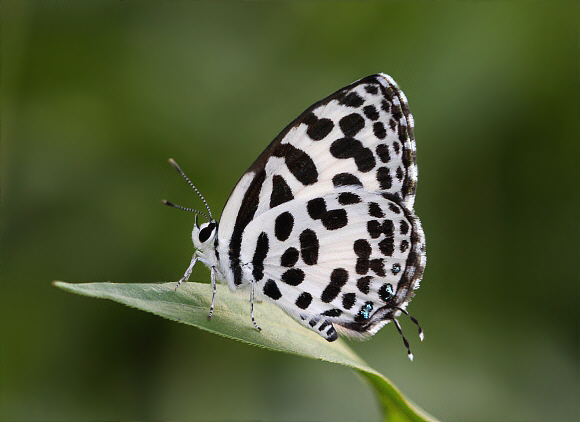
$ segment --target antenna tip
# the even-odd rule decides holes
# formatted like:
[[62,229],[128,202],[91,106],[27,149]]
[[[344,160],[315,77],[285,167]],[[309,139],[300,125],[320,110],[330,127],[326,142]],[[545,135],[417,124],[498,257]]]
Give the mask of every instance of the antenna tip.
[[181,170],[177,163],[171,158],[169,158],[168,161],[171,165],[179,171],[181,172]]
[[174,204],[164,199],[160,202],[162,202],[162,204],[170,206],[174,206]]
[[419,337],[422,342],[424,339],[424,334],[422,331],[419,333]]
[[414,360],[414,355],[410,352],[409,351],[408,356],[411,362],[412,361]]

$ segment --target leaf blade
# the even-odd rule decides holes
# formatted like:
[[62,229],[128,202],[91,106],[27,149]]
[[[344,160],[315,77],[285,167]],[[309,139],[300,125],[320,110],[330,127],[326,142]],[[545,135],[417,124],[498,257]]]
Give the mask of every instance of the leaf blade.
[[378,396],[385,420],[394,421],[417,421],[436,420],[408,401],[388,379],[370,367],[341,339],[330,343],[315,333],[298,324],[281,309],[270,302],[265,301],[255,305],[255,316],[262,329],[261,333],[253,327],[249,315],[250,304],[247,297],[230,291],[226,286],[218,285],[214,314],[210,321],[208,317],[211,294],[211,288],[208,284],[188,282],[175,291],[175,283],[154,283],[130,284],[103,282],[99,283],[70,283],[56,281],[52,284],[66,291],[87,296],[112,300],[172,320],[190,325],[223,336],[257,346],[348,366],[356,370],[374,389]]

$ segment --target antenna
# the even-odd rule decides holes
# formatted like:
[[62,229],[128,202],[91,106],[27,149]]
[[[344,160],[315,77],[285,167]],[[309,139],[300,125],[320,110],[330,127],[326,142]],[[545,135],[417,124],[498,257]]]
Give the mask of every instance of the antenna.
[[208,212],[209,216],[202,212],[178,205],[172,203],[168,201],[164,200],[163,201],[164,204],[183,210],[196,213],[205,217],[209,220],[213,220],[213,217],[211,211],[207,202],[203,196],[196,187],[191,181],[188,177],[181,169],[177,163],[171,158],[168,161],[180,174],[187,182],[197,194],[201,199],[205,206]]
[[172,206],[171,207],[190,212],[201,215],[210,221],[213,219],[204,213],[200,211],[178,205],[166,200],[161,200],[164,205]]

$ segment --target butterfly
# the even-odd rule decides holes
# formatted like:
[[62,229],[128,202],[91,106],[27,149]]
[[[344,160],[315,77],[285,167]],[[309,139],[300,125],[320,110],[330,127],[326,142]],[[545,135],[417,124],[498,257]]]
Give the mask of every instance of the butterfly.
[[[219,223],[213,216],[205,198],[175,162],[170,161],[203,201],[207,213],[164,201],[166,205],[196,213],[192,237],[195,250],[189,266],[177,286],[188,279],[197,261],[205,264],[211,271],[212,299],[209,316],[213,314],[217,282],[225,282],[233,290],[250,286],[250,314],[254,326],[260,330],[254,316],[254,303],[259,299],[266,299],[277,305],[298,322],[330,341],[336,340],[339,333],[348,337],[368,338],[389,322],[393,322],[402,338],[411,361],[413,357],[397,318],[403,312],[417,325],[421,341],[423,333],[416,319],[409,315],[406,308],[421,280],[426,263],[425,240],[421,222],[413,211],[417,180],[416,149],[413,131],[414,122],[405,96],[391,77],[385,74],[374,74],[354,82],[310,106],[272,141],[238,181],[225,205]],[[199,225],[198,215],[209,220]]]

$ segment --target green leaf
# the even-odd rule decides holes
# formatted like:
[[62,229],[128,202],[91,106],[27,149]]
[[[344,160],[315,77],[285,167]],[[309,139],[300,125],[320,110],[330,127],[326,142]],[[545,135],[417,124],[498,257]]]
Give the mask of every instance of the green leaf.
[[256,318],[262,329],[261,333],[253,327],[249,314],[249,305],[247,293],[243,295],[230,291],[226,286],[218,285],[214,313],[212,319],[208,319],[211,296],[211,288],[209,284],[187,282],[175,291],[175,283],[146,284],[91,283],[77,284],[54,281],[55,286],[67,291],[92,297],[109,299],[179,322],[191,325],[213,333],[261,347],[340,364],[351,367],[370,383],[378,396],[385,421],[423,421],[435,419],[413,404],[385,377],[370,367],[341,340],[329,343],[320,336],[297,323],[283,311],[272,303],[265,301],[254,307]]

